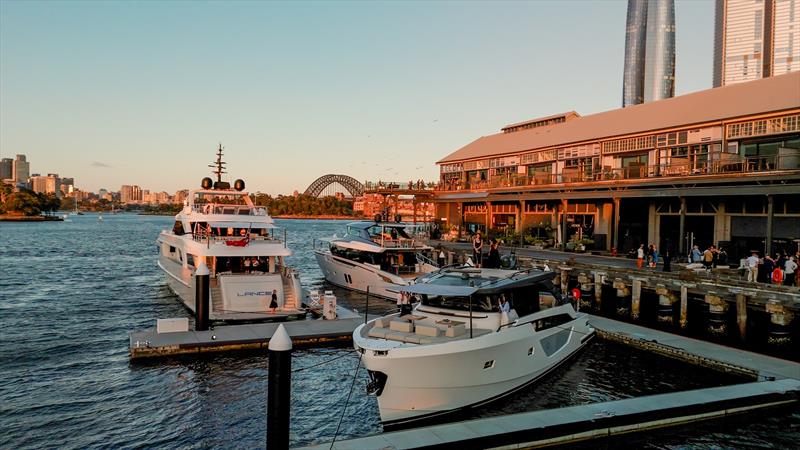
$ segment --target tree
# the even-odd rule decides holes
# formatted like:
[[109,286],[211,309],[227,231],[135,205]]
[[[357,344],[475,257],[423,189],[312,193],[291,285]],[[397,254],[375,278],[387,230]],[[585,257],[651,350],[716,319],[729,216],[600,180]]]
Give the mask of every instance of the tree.
[[5,208],[8,212],[20,214],[27,216],[35,216],[41,214],[40,203],[36,195],[28,191],[21,191],[10,194],[6,197]]

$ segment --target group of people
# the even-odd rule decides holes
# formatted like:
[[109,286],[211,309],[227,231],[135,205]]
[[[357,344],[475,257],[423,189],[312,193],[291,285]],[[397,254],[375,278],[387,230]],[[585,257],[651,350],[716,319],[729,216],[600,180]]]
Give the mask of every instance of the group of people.
[[474,266],[478,268],[484,267],[487,268],[501,268],[501,260],[499,250],[499,242],[494,238],[490,239],[490,245],[486,263],[483,265],[483,242],[480,231],[477,231],[473,237],[472,242],[472,258]]
[[798,261],[800,261],[800,250],[794,255],[776,253],[774,258],[767,254],[763,259],[759,257],[758,252],[753,251],[750,257],[745,260],[743,265],[747,273],[747,282],[764,282],[778,285],[795,286],[800,286],[798,278],[796,275],[798,268]]
[[[640,246],[637,250],[637,268],[641,269],[645,266],[649,268],[655,269],[659,263],[660,254],[655,244],[651,244],[645,249],[645,244],[640,244]],[[669,251],[663,256],[664,271],[671,271],[670,264],[670,260]]]
[[706,270],[710,272],[711,270],[719,265],[726,265],[728,262],[728,256],[726,251],[722,247],[718,248],[713,245],[710,246],[705,250],[701,252],[698,245],[694,245],[690,253],[689,260],[690,258],[690,263],[702,263]]

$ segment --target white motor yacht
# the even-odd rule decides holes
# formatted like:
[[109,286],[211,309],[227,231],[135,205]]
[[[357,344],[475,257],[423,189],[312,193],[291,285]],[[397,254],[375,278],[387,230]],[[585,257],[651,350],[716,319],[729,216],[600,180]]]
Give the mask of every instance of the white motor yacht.
[[354,345],[370,375],[368,392],[376,394],[382,422],[386,426],[396,426],[485,404],[516,392],[545,375],[582,348],[594,334],[585,314],[577,313],[552,284],[555,272],[463,268],[442,270],[419,279],[417,283],[402,290],[421,299],[411,314],[401,316],[394,314],[376,319],[360,326],[353,332]]
[[334,285],[365,293],[369,287],[369,294],[389,299],[396,299],[398,288],[412,284],[416,277],[437,270],[438,266],[431,259],[432,248],[414,236],[415,225],[400,222],[372,221],[360,221],[347,224],[346,236],[322,241],[330,244],[325,248],[315,250],[315,256],[326,280]]
[[[255,206],[246,191],[243,180],[236,180],[233,187],[221,180],[225,164],[222,160],[222,148],[220,145],[215,165],[216,183],[210,178],[203,178],[201,189],[190,191],[183,208],[176,216],[173,228],[161,232],[157,240],[160,255],[158,265],[165,273],[168,286],[179,296],[186,307],[194,312],[195,304],[194,272],[202,260],[210,270],[210,319],[224,321],[251,321],[274,320],[304,316],[305,312],[301,307],[302,291],[298,274],[285,264],[285,258],[292,254],[286,243],[286,230],[279,230],[265,208]],[[277,297],[277,309],[270,308],[273,291]]]

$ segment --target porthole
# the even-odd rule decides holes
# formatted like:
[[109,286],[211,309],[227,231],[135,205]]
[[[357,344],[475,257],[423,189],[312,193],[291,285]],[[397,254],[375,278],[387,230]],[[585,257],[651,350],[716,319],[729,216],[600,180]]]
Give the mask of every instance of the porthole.
[[495,360],[491,360],[484,363],[484,369],[489,369],[494,367]]
[[534,353],[534,347],[529,347],[528,352],[527,351],[528,356],[532,356]]

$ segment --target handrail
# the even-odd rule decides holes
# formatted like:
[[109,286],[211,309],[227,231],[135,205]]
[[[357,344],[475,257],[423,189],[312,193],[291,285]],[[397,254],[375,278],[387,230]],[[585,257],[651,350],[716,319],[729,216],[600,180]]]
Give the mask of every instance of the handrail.
[[637,179],[651,179],[671,177],[687,177],[717,175],[731,175],[739,173],[768,172],[783,170],[800,170],[800,166],[797,162],[798,155],[743,156],[727,153],[704,153],[705,159],[693,162],[683,161],[678,163],[632,166],[621,168],[611,168],[607,166],[600,168],[589,168],[582,170],[578,168],[564,168],[560,174],[543,173],[523,174],[508,174],[491,177],[487,180],[462,180],[455,182],[441,182],[436,186],[436,191],[477,190],[510,187],[551,185],[556,184],[583,183],[603,181],[619,181]]

